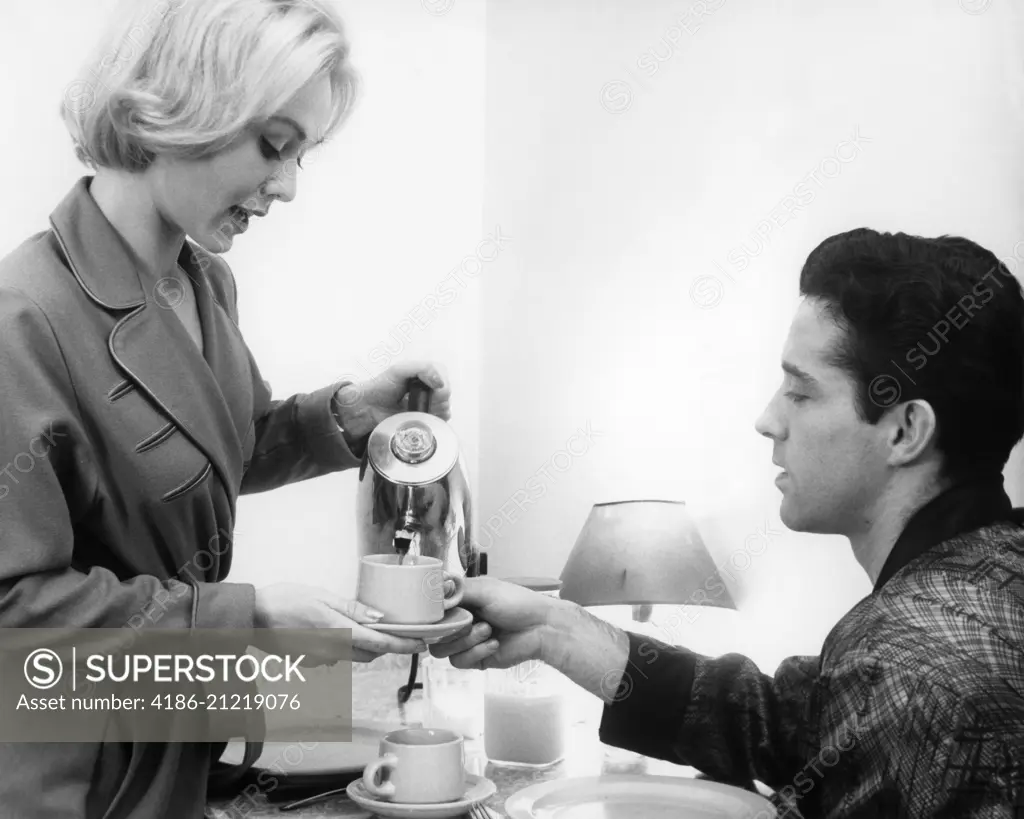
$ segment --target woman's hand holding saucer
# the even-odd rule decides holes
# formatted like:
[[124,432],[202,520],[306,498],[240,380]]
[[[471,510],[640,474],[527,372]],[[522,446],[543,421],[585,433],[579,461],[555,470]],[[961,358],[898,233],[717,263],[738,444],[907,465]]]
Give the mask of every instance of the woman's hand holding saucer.
[[[421,640],[398,637],[370,629],[360,624],[380,622],[381,615],[359,602],[342,597],[328,590],[313,586],[291,583],[277,583],[256,590],[256,605],[255,628],[260,629],[351,629],[351,659],[356,662],[369,662],[384,654],[410,654],[426,651],[426,644]],[[312,651],[307,658],[309,665],[333,664],[343,659],[328,648],[320,653]],[[324,645],[337,647],[336,642],[328,641]],[[277,639],[287,640],[287,635],[276,635]],[[272,641],[275,635],[266,635]]]

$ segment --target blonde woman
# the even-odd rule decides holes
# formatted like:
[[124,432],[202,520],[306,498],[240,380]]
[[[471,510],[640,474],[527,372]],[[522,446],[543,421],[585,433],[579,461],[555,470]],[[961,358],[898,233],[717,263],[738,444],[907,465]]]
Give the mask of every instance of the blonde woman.
[[[415,375],[435,388],[432,411],[447,419],[450,391],[433,365],[399,365],[363,384],[341,383],[274,401],[237,327],[235,279],[221,256],[248,230],[270,228],[255,220],[296,197],[297,170],[308,147],[329,138],[346,118],[355,86],[342,24],[329,5],[313,0],[137,0],[123,8],[80,77],[69,85],[60,109],[80,159],[95,172],[78,180],[52,213],[49,229],[30,237],[0,262],[0,463],[7,465],[0,480],[0,627],[352,628],[355,660],[367,661],[383,653],[424,651],[421,642],[391,637],[364,627],[374,616],[363,607],[317,587],[283,584],[260,588],[225,581],[231,561],[237,497],[359,465],[361,441],[380,420],[403,408],[406,381]],[[96,744],[0,744],[0,815],[24,817],[201,817],[209,771],[223,748],[218,744]],[[282,543],[281,561],[295,558],[294,544]]]

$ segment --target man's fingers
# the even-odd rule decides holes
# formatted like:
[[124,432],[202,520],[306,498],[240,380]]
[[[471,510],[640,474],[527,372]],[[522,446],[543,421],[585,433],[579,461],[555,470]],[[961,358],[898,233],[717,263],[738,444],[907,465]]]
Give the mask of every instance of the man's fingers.
[[[434,644],[438,644],[451,643],[471,634],[474,625],[464,627],[457,632],[444,636],[436,640]],[[485,623],[479,623],[478,626],[485,627],[490,631],[490,626]]]
[[499,644],[497,640],[489,640],[463,652],[451,655],[450,660],[452,666],[462,669],[482,669],[496,666],[488,664],[488,660],[499,650]]
[[484,622],[478,622],[468,631],[450,639],[431,645],[430,650],[433,655],[440,658],[447,657],[453,654],[466,651],[488,640],[492,634],[491,626]]
[[485,576],[464,578],[464,589],[463,596],[460,606],[464,608],[470,608],[481,609],[494,601],[492,592],[494,579]]

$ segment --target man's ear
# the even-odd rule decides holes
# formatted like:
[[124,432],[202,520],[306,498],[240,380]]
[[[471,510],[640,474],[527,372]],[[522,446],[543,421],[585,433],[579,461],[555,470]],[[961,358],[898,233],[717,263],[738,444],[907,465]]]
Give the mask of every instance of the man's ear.
[[888,442],[890,452],[889,463],[894,466],[910,464],[919,459],[935,442],[937,435],[937,418],[934,410],[929,402],[921,399],[915,399],[897,405],[889,410],[887,421],[890,427]]

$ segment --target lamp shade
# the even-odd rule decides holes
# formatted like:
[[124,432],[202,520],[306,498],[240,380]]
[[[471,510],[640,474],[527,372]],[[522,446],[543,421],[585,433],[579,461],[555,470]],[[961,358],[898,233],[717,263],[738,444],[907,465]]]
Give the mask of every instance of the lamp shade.
[[586,606],[659,604],[704,605],[735,609],[735,604],[682,501],[635,500],[596,504],[592,508],[562,572],[561,598]]

